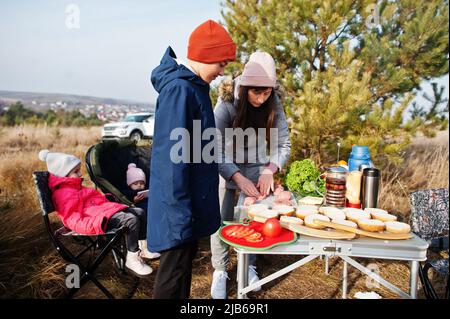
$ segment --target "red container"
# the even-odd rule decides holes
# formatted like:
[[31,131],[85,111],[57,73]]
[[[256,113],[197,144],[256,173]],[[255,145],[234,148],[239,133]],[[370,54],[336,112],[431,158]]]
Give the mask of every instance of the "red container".
[[348,199],[346,202],[346,207],[353,208],[361,209],[361,203],[357,204],[355,204],[348,202]]

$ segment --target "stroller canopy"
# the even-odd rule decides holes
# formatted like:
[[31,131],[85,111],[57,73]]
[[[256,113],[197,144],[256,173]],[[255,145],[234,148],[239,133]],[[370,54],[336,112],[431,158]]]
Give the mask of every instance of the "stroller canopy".
[[149,144],[137,145],[135,141],[127,140],[105,140],[90,147],[86,154],[86,167],[91,179],[98,188],[103,192],[112,194],[122,203],[133,207],[133,203],[120,191],[127,188],[126,179],[126,173],[129,163],[135,163],[137,167],[143,170],[146,176],[146,185],[149,185],[149,172],[151,157],[151,147]]

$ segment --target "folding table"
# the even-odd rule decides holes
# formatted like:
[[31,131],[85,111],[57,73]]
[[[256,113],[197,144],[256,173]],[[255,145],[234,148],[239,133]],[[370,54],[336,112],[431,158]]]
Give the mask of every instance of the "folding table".
[[[405,240],[383,240],[365,237],[361,237],[350,240],[334,240],[311,237],[298,234],[298,239],[296,243],[287,245],[278,246],[269,250],[261,251],[257,251],[240,248],[234,248],[237,253],[237,269],[238,291],[237,295],[238,299],[246,298],[247,293],[257,287],[265,284],[321,256],[329,257],[336,256],[343,259],[342,298],[347,298],[347,279],[348,265],[351,265],[383,286],[396,293],[403,298],[417,298],[419,261],[425,261],[428,247],[428,243],[415,235],[411,239]],[[354,258],[362,258],[410,261],[410,285],[409,294],[403,291],[355,260]],[[248,286],[248,254],[285,255],[297,255],[305,257],[282,269]],[[235,215],[242,217],[246,215],[246,211],[243,206],[235,206]]]

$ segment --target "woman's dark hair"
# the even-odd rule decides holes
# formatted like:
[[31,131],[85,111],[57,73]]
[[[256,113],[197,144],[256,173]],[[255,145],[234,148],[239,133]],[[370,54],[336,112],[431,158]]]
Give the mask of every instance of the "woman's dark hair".
[[258,130],[258,128],[266,128],[266,140],[270,144],[270,130],[274,125],[276,114],[276,108],[275,91],[273,87],[269,97],[261,106],[257,107],[252,106],[248,101],[248,91],[252,89],[258,93],[262,92],[268,89],[270,87],[258,87],[240,86],[238,95],[237,114],[233,123],[233,128],[240,128],[244,129],[251,128]]

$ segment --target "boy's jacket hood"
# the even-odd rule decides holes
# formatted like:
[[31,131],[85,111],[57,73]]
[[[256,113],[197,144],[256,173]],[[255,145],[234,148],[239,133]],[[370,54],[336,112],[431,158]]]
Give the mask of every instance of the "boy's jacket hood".
[[197,75],[190,70],[186,66],[177,63],[175,53],[169,45],[161,60],[160,65],[153,70],[151,74],[151,81],[156,91],[160,93],[167,84],[174,80],[179,79],[183,79],[197,84],[203,86],[208,86],[209,84],[204,81]]

